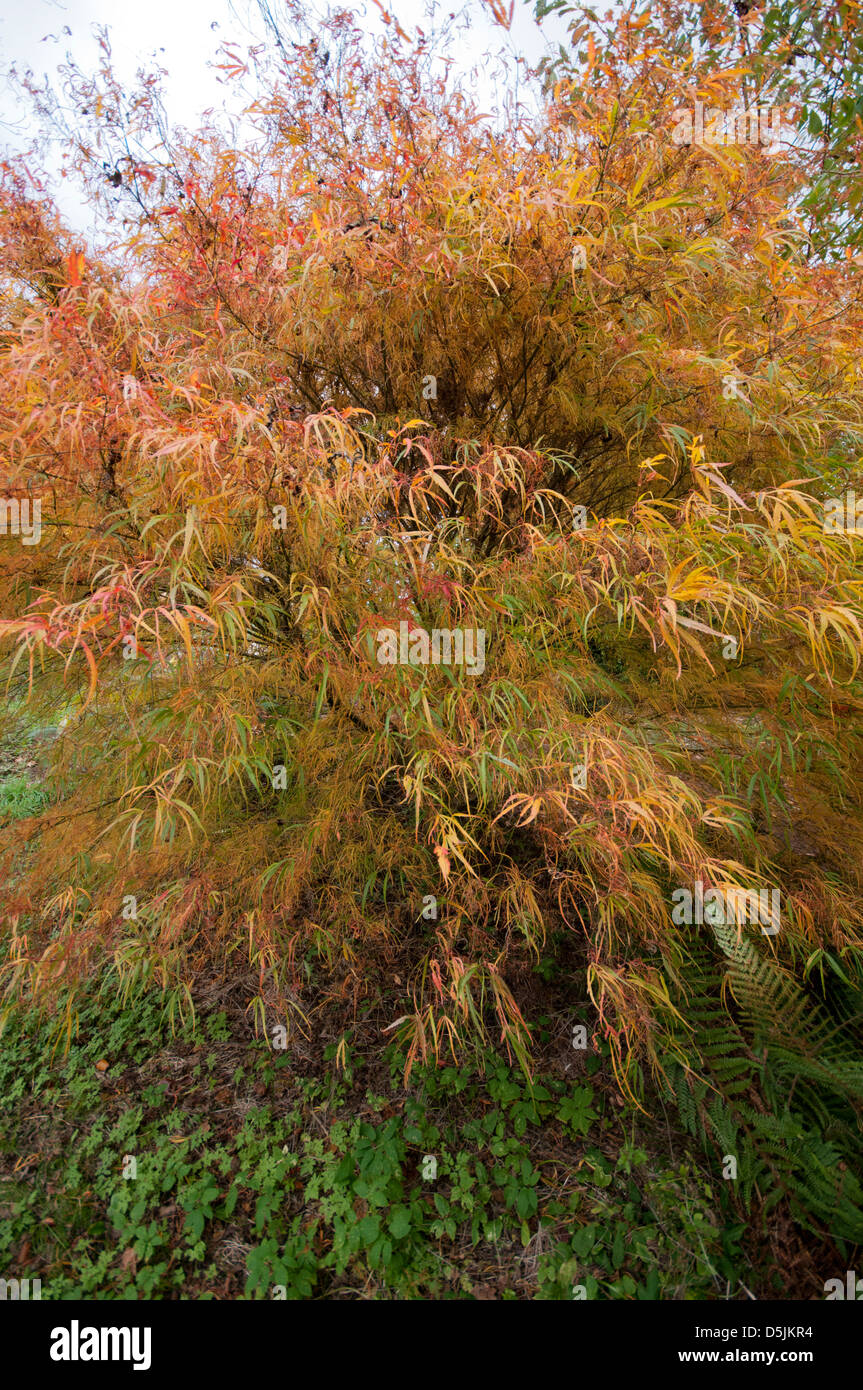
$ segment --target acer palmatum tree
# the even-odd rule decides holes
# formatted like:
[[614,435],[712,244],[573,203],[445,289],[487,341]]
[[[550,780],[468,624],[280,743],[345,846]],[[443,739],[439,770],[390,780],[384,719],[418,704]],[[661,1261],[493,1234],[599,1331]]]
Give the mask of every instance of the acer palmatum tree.
[[386,1033],[402,1042],[406,1065],[493,1042],[531,1065],[530,967],[569,941],[578,951],[572,1006],[585,991],[623,1087],[641,1104],[651,1072],[716,1159],[739,1152],[746,1196],[791,1192],[802,1218],[859,1241],[862,1193],[840,1161],[853,1150],[863,1091],[859,1049],[862,820],[858,772],[863,620],[855,490],[862,496],[859,257],[827,261],[812,255],[806,160],[792,144],[680,139],[681,112],[703,99],[723,112],[746,100],[751,72],[712,69],[700,94],[674,41],[672,5],[663,30],[629,22],[496,118],[440,73],[432,47],[391,25],[373,52],[343,12],[311,35],[293,10],[266,51],[226,54],[226,77],[256,79],[258,96],[236,143],[214,125],[189,139],[168,131],[152,80],[130,101],[105,63],[96,79],[68,76],[78,115],[68,153],[113,237],[100,254],[60,224],[43,185],[11,161],[4,166],[0,236],[3,299],[0,422],[8,535],[2,544],[2,634],[11,718],[24,702],[64,715],[52,753],[49,808],[3,829],[6,999],[56,1007],[72,1028],[77,984],[96,973],[127,992],[159,986],[183,1009],[203,972],[254,973],[249,1003],[260,1026],[287,1018],[308,1031],[313,997],[353,1016],[385,997]]

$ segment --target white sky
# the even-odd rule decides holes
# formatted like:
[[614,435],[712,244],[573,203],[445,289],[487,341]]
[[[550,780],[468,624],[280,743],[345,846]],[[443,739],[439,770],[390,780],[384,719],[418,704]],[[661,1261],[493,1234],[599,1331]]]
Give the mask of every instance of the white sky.
[[[218,59],[219,44],[230,40],[242,48],[264,39],[264,29],[255,0],[146,0],[141,4],[123,0],[0,0],[0,146],[15,150],[26,148],[33,133],[28,114],[19,108],[4,73],[13,63],[20,72],[30,68],[37,77],[48,75],[59,90],[58,69],[70,54],[86,74],[95,71],[99,62],[94,26],[109,27],[116,73],[132,82],[137,67],[155,62],[169,72],[164,89],[170,123],[195,128],[203,111],[230,103],[229,110],[241,107],[240,93],[207,66]],[[533,20],[533,4],[518,0],[510,35],[498,28],[478,0],[470,0],[470,43],[452,52],[458,66],[466,70],[488,50],[509,49],[535,63],[552,37],[564,39],[565,22],[546,20],[541,33]],[[52,191],[68,221],[85,233],[93,230],[87,210],[73,189],[57,177]],[[387,5],[408,33],[426,23],[423,0],[387,0]],[[371,0],[344,0],[344,7],[365,19],[368,30],[383,31],[381,16]],[[463,0],[452,0],[439,6],[444,15],[461,8]],[[484,78],[480,76],[477,89],[484,100],[491,99],[491,85],[483,92]]]

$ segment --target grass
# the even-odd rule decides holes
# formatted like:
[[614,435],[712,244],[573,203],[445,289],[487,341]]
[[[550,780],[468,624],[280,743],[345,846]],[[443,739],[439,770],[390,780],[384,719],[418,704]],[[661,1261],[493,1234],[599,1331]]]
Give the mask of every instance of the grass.
[[0,780],[0,820],[6,822],[34,815],[48,803],[49,796],[44,786],[25,776],[15,776]]

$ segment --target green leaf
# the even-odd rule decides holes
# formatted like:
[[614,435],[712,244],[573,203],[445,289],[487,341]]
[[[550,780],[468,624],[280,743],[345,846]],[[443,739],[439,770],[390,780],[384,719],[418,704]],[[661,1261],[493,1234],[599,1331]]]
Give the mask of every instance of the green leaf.
[[402,1207],[396,1209],[389,1221],[389,1229],[394,1239],[399,1240],[404,1238],[409,1232],[411,1228],[411,1221],[409,1212],[407,1208]]

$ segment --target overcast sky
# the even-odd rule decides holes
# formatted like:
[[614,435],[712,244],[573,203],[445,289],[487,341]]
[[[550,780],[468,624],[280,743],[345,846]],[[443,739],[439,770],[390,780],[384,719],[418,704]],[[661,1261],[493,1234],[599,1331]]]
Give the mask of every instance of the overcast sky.
[[[170,121],[194,128],[208,107],[237,109],[238,93],[211,69],[221,44],[229,40],[243,46],[263,40],[264,30],[255,0],[145,0],[140,5],[121,0],[0,0],[0,70],[4,73],[13,63],[20,72],[31,68],[36,76],[49,75],[58,87],[57,72],[69,54],[87,74],[95,71],[99,57],[93,28],[104,24],[110,31],[116,73],[131,82],[137,67],[158,62],[169,74],[164,87]],[[542,54],[546,42],[535,26],[532,5],[518,0],[510,36],[496,26],[478,0],[470,5],[471,25],[470,42],[452,52],[457,64],[467,69],[487,51],[507,47],[534,63]],[[5,76],[0,83],[0,145],[17,150],[26,147],[33,132],[28,116],[17,105]],[[83,231],[89,230],[87,209],[59,177],[51,189],[66,217]],[[408,33],[426,22],[424,0],[388,0],[388,5]],[[371,0],[345,0],[344,7],[358,14],[371,32],[384,30],[380,14]],[[546,20],[543,33],[563,37],[565,27],[559,20],[553,28]],[[482,101],[491,100],[491,86],[484,91],[482,74],[477,85]],[[443,15],[462,7],[462,0],[441,5]]]

